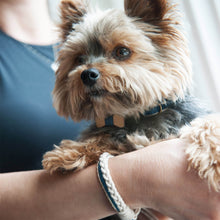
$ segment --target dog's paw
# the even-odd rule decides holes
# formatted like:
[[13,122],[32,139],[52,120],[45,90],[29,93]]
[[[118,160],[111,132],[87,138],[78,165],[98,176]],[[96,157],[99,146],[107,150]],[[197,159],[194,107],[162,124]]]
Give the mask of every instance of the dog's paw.
[[186,153],[188,157],[189,164],[189,168],[196,168],[198,171],[200,177],[208,180],[208,185],[214,189],[214,190],[219,191],[220,189],[220,115],[210,115],[204,118],[198,118],[191,122],[191,126],[184,127],[181,131],[181,138],[186,140],[190,143],[186,149]]
[[46,153],[45,154],[43,158],[42,164],[44,169],[49,171],[50,173],[59,172],[66,173],[64,172],[71,171],[76,171],[82,169],[86,166],[86,157],[80,149],[82,146],[80,143],[68,140],[63,140],[65,141],[62,141],[60,146],[55,146],[55,149]]
[[127,134],[127,138],[130,142],[134,144],[134,149],[140,149],[142,148],[150,145],[150,140],[145,136],[147,135],[138,134],[140,133],[134,133],[136,134],[128,135]]

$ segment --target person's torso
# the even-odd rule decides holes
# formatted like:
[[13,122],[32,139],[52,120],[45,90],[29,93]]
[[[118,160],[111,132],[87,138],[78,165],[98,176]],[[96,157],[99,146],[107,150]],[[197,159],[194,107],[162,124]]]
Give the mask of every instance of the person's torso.
[[52,105],[52,92],[55,80],[55,74],[51,67],[54,59],[54,55],[53,46],[39,46],[24,44],[8,36],[0,31],[0,172],[6,172],[24,170],[40,169],[42,156],[47,150],[51,150],[54,144],[58,144],[63,139],[74,139],[85,126],[87,123],[83,122],[77,124],[71,121],[67,122],[64,118],[59,117]]

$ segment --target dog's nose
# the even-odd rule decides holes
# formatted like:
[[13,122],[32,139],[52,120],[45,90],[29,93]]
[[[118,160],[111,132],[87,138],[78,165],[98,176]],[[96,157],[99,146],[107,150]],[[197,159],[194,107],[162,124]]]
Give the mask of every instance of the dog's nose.
[[98,70],[94,68],[89,68],[91,69],[84,70],[81,74],[81,78],[83,82],[86,86],[93,86],[96,82],[100,76],[100,74]]

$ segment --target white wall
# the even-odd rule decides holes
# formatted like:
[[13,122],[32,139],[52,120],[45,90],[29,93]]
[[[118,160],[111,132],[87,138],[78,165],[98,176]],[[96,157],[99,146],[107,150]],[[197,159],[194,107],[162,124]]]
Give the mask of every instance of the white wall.
[[[220,0],[172,0],[179,4],[179,9],[183,12],[184,16],[186,29],[188,33],[188,37],[190,45],[194,74],[194,90],[195,96],[203,100],[208,103],[210,108],[220,112],[220,43]],[[123,8],[123,0],[90,0],[93,5],[97,5],[103,8]],[[52,14],[56,16],[56,11],[54,11],[56,4],[61,0],[48,0],[51,6],[52,10]]]

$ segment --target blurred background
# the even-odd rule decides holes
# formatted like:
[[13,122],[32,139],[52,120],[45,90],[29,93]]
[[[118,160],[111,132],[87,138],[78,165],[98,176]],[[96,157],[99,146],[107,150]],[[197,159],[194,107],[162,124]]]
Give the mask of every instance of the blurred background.
[[[173,2],[177,3],[180,11],[182,12],[185,24],[185,28],[188,36],[190,46],[192,63],[193,63],[194,81],[194,95],[206,103],[208,108],[220,112],[220,0],[173,0]],[[92,6],[97,6],[104,9],[111,8],[116,8],[123,9],[123,0],[87,0],[90,1]],[[60,0],[47,0],[50,7],[50,12],[54,20],[58,23],[58,7]]]

